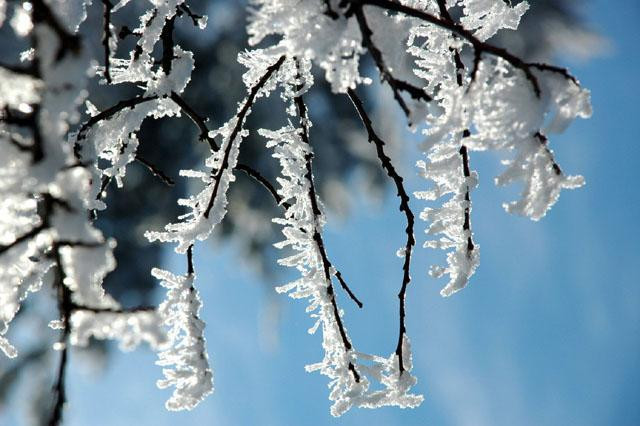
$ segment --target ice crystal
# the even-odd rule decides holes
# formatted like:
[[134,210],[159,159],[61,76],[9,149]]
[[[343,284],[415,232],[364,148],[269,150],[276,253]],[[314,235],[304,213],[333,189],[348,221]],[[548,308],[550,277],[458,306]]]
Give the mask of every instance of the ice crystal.
[[168,368],[163,368],[164,379],[158,380],[157,384],[159,388],[163,389],[171,386],[175,387],[173,394],[166,404],[167,410],[189,410],[193,408],[205,397],[213,391],[213,375],[210,367],[203,334],[205,325],[199,317],[199,313],[202,303],[193,284],[196,277],[192,275],[182,276],[177,276],[167,271],[156,268],[152,270],[152,275],[161,281],[161,285],[168,290],[165,301],[160,305],[158,312],[164,325],[169,329],[168,333],[169,341],[167,346],[159,352],[157,364]]

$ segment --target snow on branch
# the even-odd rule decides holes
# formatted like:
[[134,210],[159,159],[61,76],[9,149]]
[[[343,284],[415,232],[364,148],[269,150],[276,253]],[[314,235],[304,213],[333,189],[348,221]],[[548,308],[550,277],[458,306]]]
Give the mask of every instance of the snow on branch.
[[[49,425],[60,425],[66,399],[65,382],[69,345],[86,346],[91,338],[119,340],[121,348],[130,350],[144,340],[156,349],[165,344],[167,339],[159,314],[151,307],[123,309],[102,287],[103,278],[116,267],[112,252],[116,242],[105,238],[92,222],[88,212],[96,207],[105,179],[115,178],[120,185],[126,164],[138,158],[136,132],[145,116],[176,115],[180,110],[173,101],[164,98],[167,91],[181,92],[189,79],[193,62],[190,53],[172,47],[172,73],[169,77],[160,70],[147,73],[145,94],[100,112],[88,102],[90,119],[75,132],[69,132],[80,121],[78,107],[86,97],[87,78],[90,74],[90,59],[80,35],[75,33],[86,16],[85,2],[62,2],[55,10],[46,2],[37,0],[24,5],[16,3],[13,9],[31,12],[24,16],[23,27],[14,26],[17,36],[31,33],[32,50],[22,59],[30,62],[25,68],[2,68],[0,87],[14,86],[18,91],[2,91],[0,122],[0,249],[0,349],[12,358],[18,353],[5,336],[9,326],[27,295],[46,286],[55,290],[60,319],[50,321],[50,327],[60,331],[60,338],[55,347],[60,353]],[[97,168],[98,158],[111,162],[112,166],[104,170]],[[13,75],[19,71],[15,87]]]
[[180,175],[201,179],[206,187],[198,194],[187,199],[180,199],[179,204],[189,207],[192,211],[182,216],[183,221],[166,225],[164,232],[147,231],[145,235],[150,241],[177,242],[176,252],[183,253],[197,240],[204,240],[209,236],[215,226],[222,221],[226,213],[227,199],[226,194],[230,184],[236,179],[232,172],[236,165],[241,141],[247,135],[247,131],[242,129],[245,120],[256,98],[267,95],[269,89],[273,90],[273,85],[267,86],[271,75],[278,70],[286,58],[282,55],[276,62],[266,67],[254,86],[250,88],[249,94],[238,111],[237,115],[217,130],[209,133],[210,138],[220,137],[222,141],[221,148],[213,153],[205,162],[206,172],[200,172],[189,170],[182,170]]
[[[277,292],[288,293],[293,299],[306,298],[310,300],[307,310],[316,323],[308,330],[312,333],[321,328],[324,353],[323,361],[306,366],[307,371],[319,371],[330,378],[330,400],[334,401],[331,410],[332,415],[339,416],[354,406],[373,408],[385,405],[397,405],[403,407],[415,407],[422,401],[422,396],[410,394],[410,388],[416,380],[407,373],[411,367],[411,353],[407,342],[404,346],[404,373],[398,368],[400,364],[395,353],[389,358],[368,355],[355,351],[345,327],[332,282],[332,269],[329,263],[321,235],[324,219],[313,185],[310,171],[311,147],[302,140],[303,130],[289,126],[277,131],[260,130],[261,134],[269,140],[267,146],[274,149],[274,155],[281,163],[282,177],[277,180],[281,186],[278,190],[283,199],[290,201],[290,207],[286,209],[284,218],[277,218],[273,221],[283,226],[284,240],[276,244],[276,248],[292,247],[294,254],[279,259],[279,264],[297,269],[301,275],[299,279],[277,288]],[[383,390],[370,390],[371,378],[386,386]]]
[[[308,330],[311,334],[321,328],[325,356],[321,362],[306,366],[307,371],[319,371],[331,379],[329,400],[335,401],[331,408],[332,415],[339,416],[354,406],[372,408],[388,405],[404,407],[415,407],[421,403],[423,396],[411,394],[410,390],[417,380],[409,374],[412,367],[409,343],[402,329],[398,350],[388,358],[365,354],[356,351],[346,329],[342,312],[339,308],[332,280],[336,271],[330,263],[322,236],[325,219],[315,188],[312,167],[313,154],[309,139],[309,129],[311,125],[302,96],[305,78],[298,74],[289,84],[298,90],[289,90],[293,95],[291,112],[297,111],[301,128],[295,128],[291,124],[277,131],[259,130],[260,134],[268,139],[267,147],[274,150],[273,156],[279,160],[282,170],[282,177],[278,178],[280,197],[288,203],[284,217],[272,220],[283,226],[284,240],[275,245],[281,249],[290,247],[295,253],[278,260],[279,264],[297,269],[301,275],[299,279],[277,288],[278,292],[288,293],[293,299],[304,298],[309,299],[308,311],[316,323]],[[372,380],[382,385],[383,389],[372,386]],[[408,282],[408,267],[402,292]],[[408,241],[409,257],[413,243]],[[413,233],[408,231],[411,241]]]
[[406,294],[407,288],[411,280],[410,271],[412,252],[415,245],[414,228],[415,221],[413,213],[409,205],[409,197],[406,191],[403,183],[404,179],[399,175],[392,163],[390,158],[386,153],[384,148],[385,144],[383,140],[377,135],[373,128],[372,122],[365,110],[362,102],[355,92],[351,89],[347,92],[365,127],[370,142],[374,143],[378,157],[384,170],[393,181],[400,199],[400,211],[404,213],[407,225],[405,230],[407,237],[405,246],[398,251],[398,255],[404,259],[402,284],[398,296],[400,303],[399,312],[400,330],[396,352],[398,359],[398,370],[402,374],[405,370],[403,351],[405,339],[408,343],[408,337],[406,336],[405,311]]
[[[494,180],[497,185],[522,184],[521,198],[504,204],[506,211],[540,220],[558,199],[561,190],[577,188],[585,182],[581,176],[566,175],[552,152],[550,136],[565,130],[574,119],[591,116],[589,92],[564,68],[542,63],[531,63],[487,41],[501,29],[516,29],[529,4],[495,0],[252,0],[247,28],[250,46],[262,46],[238,54],[238,62],[248,69],[241,77],[248,91],[234,115],[216,130],[209,130],[207,118],[196,111],[185,92],[197,60],[179,45],[175,28],[181,20],[204,29],[208,18],[193,11],[185,0],[100,0],[102,23],[97,29],[101,47],[93,59],[79,30],[91,1],[50,1],[0,2],[0,27],[9,10],[13,34],[32,43],[18,64],[0,63],[0,351],[12,358],[19,353],[6,336],[10,325],[27,297],[43,288],[54,289],[59,315],[49,326],[59,331],[59,358],[49,425],[61,423],[66,399],[65,380],[70,345],[85,346],[93,339],[116,339],[126,351],[145,341],[158,352],[164,376],[157,385],[175,388],[165,407],[170,410],[190,410],[213,391],[213,374],[209,363],[200,310],[203,304],[194,285],[193,244],[207,239],[226,215],[228,190],[238,169],[263,186],[283,210],[283,216],[272,220],[281,226],[284,239],[275,246],[288,251],[277,263],[298,270],[299,278],[276,289],[295,299],[308,299],[307,311],[315,321],[309,332],[322,331],[323,360],[305,367],[329,377],[331,413],[337,417],[353,407],[375,408],[382,406],[417,407],[424,397],[415,393],[411,345],[406,330],[406,299],[411,277],[415,220],[406,189],[356,89],[372,82],[361,70],[360,57],[368,54],[374,60],[372,69],[408,120],[410,129],[423,132],[422,157],[416,164],[427,186],[413,195],[429,204],[419,216],[428,222],[426,247],[446,250],[446,265],[431,266],[432,277],[449,276],[441,294],[447,297],[465,287],[479,265],[479,249],[472,227],[472,193],[480,181],[471,164],[472,153],[491,150],[502,154],[505,171]],[[320,67],[333,92],[350,96],[383,168],[395,187],[406,223],[406,244],[397,253],[403,260],[399,300],[399,336],[389,357],[362,353],[348,332],[336,282],[360,309],[367,295],[357,297],[330,258],[322,233],[325,225],[324,209],[316,189],[309,112],[303,98],[314,85],[313,68]],[[177,203],[188,210],[162,230],[145,232],[147,240],[175,243],[177,253],[187,253],[187,273],[179,276],[158,267],[151,272],[168,291],[160,307],[124,308],[102,288],[105,276],[116,267],[113,253],[116,243],[95,226],[96,213],[106,208],[109,182],[125,185],[127,167],[136,160],[169,186],[175,180],[138,154],[139,136],[144,120],[183,116],[191,120],[211,152],[197,170],[180,170],[180,176],[198,180],[202,187]],[[251,166],[238,162],[243,139],[250,133],[245,124],[257,100],[278,91],[290,118],[279,130],[258,129],[282,169],[275,183]],[[87,101],[88,78],[92,75],[105,86],[127,85],[134,95],[104,108]],[[135,28],[117,24],[123,14],[138,13]],[[86,106],[86,119],[81,123],[81,103]]]
[[158,312],[164,325],[169,328],[168,335],[169,341],[167,346],[159,352],[157,364],[164,367],[163,371],[164,379],[158,380],[157,384],[159,388],[163,389],[171,386],[175,387],[172,395],[165,405],[167,409],[172,411],[193,409],[204,397],[213,392],[213,375],[210,367],[203,333],[205,325],[199,316],[202,303],[197,291],[194,286],[195,275],[191,268],[187,275],[177,276],[165,270],[154,268],[151,275],[161,281],[161,285],[167,289],[166,298],[158,308]]

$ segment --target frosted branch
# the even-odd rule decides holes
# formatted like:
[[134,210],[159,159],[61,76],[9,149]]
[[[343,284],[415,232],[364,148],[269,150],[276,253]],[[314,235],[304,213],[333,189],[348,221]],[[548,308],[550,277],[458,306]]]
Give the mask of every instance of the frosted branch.
[[400,199],[400,205],[399,210],[404,213],[406,220],[406,227],[405,232],[407,236],[405,247],[401,251],[400,257],[404,257],[403,268],[403,275],[401,287],[398,294],[399,302],[399,335],[396,349],[399,365],[399,375],[405,371],[403,351],[403,344],[406,334],[405,312],[406,292],[408,286],[411,280],[410,271],[412,252],[415,245],[414,228],[415,219],[412,211],[409,205],[409,197],[404,187],[403,178],[398,174],[389,157],[384,150],[385,143],[375,132],[371,121],[363,106],[362,102],[354,91],[350,89],[348,95],[358,113],[367,133],[368,137],[370,143],[374,143],[377,155],[383,168],[396,186],[397,194]]
[[361,31],[364,44],[370,52],[379,71],[382,82],[387,82],[392,90],[395,100],[409,119],[410,115],[410,110],[400,93],[402,91],[409,93],[413,99],[429,102],[432,98],[424,90],[409,83],[403,80],[398,79],[394,77],[391,71],[385,63],[382,52],[375,44],[372,39],[373,32],[369,25],[362,7],[355,7],[354,13]]
[[167,271],[155,268],[152,271],[152,275],[161,281],[161,285],[168,290],[165,301],[161,304],[158,310],[164,325],[168,328],[169,344],[159,353],[157,364],[168,368],[163,368],[164,379],[158,380],[157,386],[162,389],[172,386],[175,388],[171,397],[165,404],[166,408],[172,411],[193,409],[204,397],[213,392],[213,376],[209,363],[204,336],[204,323],[199,317],[199,312],[202,305],[200,298],[194,286],[195,276],[189,248],[189,273],[184,276],[177,276]]
[[564,75],[566,73],[561,69],[556,67],[546,66],[539,64],[528,64],[518,57],[512,54],[505,49],[494,46],[483,41],[461,25],[443,18],[438,17],[422,10],[412,8],[403,4],[388,0],[352,0],[348,2],[357,8],[360,4],[374,6],[384,9],[401,13],[405,15],[419,19],[447,30],[467,41],[473,46],[477,58],[484,53],[487,53],[502,58],[516,68],[521,70],[529,81],[537,97],[541,97],[541,89],[537,78],[531,70],[532,67],[541,68]]

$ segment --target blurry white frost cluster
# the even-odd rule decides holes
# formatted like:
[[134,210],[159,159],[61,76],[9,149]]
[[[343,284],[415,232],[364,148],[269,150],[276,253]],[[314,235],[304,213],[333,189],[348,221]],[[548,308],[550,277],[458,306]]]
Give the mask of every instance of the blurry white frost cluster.
[[[502,0],[403,0],[399,1],[285,0],[252,0],[248,34],[252,46],[275,34],[273,45],[239,54],[239,61],[249,69],[242,78],[249,92],[233,117],[217,130],[208,131],[181,98],[194,66],[194,57],[173,42],[171,30],[176,17],[187,15],[202,28],[207,18],[193,14],[184,0],[149,0],[149,9],[140,16],[135,48],[122,57],[116,57],[119,38],[112,23],[104,34],[104,65],[93,69],[77,32],[90,1],[66,1],[25,3],[0,1],[0,26],[9,20],[17,36],[33,35],[34,48],[21,56],[31,68],[0,68],[0,303],[0,349],[11,358],[18,353],[4,335],[27,294],[49,285],[57,290],[61,320],[52,321],[52,327],[63,330],[63,344],[87,345],[89,338],[118,339],[125,350],[145,341],[159,350],[159,364],[165,367],[158,387],[176,387],[166,406],[169,410],[193,409],[214,387],[208,360],[191,257],[194,242],[207,239],[226,214],[228,187],[234,182],[241,142],[249,133],[243,126],[255,102],[280,88],[291,121],[278,131],[259,129],[282,169],[275,195],[286,213],[273,221],[283,226],[284,240],[276,246],[293,250],[278,263],[298,269],[301,277],[277,290],[310,301],[307,310],[316,322],[309,331],[322,330],[323,360],[306,368],[329,376],[333,415],[339,416],[353,406],[373,408],[385,405],[416,407],[424,397],[410,393],[414,383],[410,344],[404,329],[404,307],[401,316],[401,330],[396,351],[388,357],[361,353],[354,348],[336,301],[333,278],[342,279],[331,264],[322,242],[323,208],[313,186],[312,149],[308,139],[311,124],[302,97],[313,84],[312,65],[320,66],[335,93],[347,93],[370,80],[360,74],[360,56],[370,53],[382,80],[389,85],[413,128],[424,128],[424,158],[418,162],[419,171],[431,186],[415,194],[418,199],[441,202],[425,209],[420,216],[428,222],[426,247],[448,250],[447,265],[433,265],[431,275],[450,277],[441,294],[448,296],[465,287],[479,263],[479,246],[475,244],[470,220],[472,192],[478,183],[477,173],[470,168],[470,152],[488,150],[507,152],[504,173],[495,180],[500,185],[519,181],[523,186],[521,199],[505,204],[505,210],[539,220],[557,200],[561,189],[582,186],[582,177],[565,175],[549,149],[547,135],[563,131],[574,118],[590,116],[589,94],[565,70],[542,64],[528,64],[485,42],[502,28],[515,29],[529,5],[523,1],[514,6]],[[155,268],[152,273],[168,291],[159,309],[124,310],[102,289],[102,279],[116,266],[112,253],[115,243],[95,228],[88,212],[106,209],[105,184],[112,179],[121,187],[128,165],[135,160],[139,142],[136,135],[146,117],[179,116],[184,113],[195,121],[213,150],[199,170],[183,170],[180,175],[199,180],[203,189],[178,203],[189,211],[162,230],[149,230],[145,235],[151,241],[174,242],[178,253],[188,253],[189,273],[180,276]],[[103,84],[133,83],[142,90],[138,96],[101,111],[87,101],[88,120],[70,132],[80,118],[77,108],[87,98],[85,88],[90,71],[99,73]],[[128,0],[112,3],[108,17],[130,7]],[[456,23],[447,11],[455,8],[461,13]]]
[[[35,39],[34,57],[38,66],[31,71],[0,70],[0,106],[5,110],[0,128],[0,343],[0,349],[11,358],[18,353],[4,336],[12,319],[29,293],[46,286],[55,288],[59,295],[61,320],[51,321],[51,328],[62,330],[66,340],[57,348],[64,348],[68,344],[85,346],[91,338],[120,340],[121,349],[130,350],[143,341],[161,350],[159,363],[165,365],[176,364],[175,369],[166,369],[162,386],[176,386],[177,390],[166,406],[172,409],[191,408],[211,390],[212,378],[207,366],[194,371],[191,366],[193,357],[183,347],[189,338],[199,338],[200,345],[192,346],[207,363],[201,332],[204,327],[193,319],[197,314],[196,299],[186,305],[171,283],[187,280],[175,277],[171,280],[155,271],[170,289],[168,300],[158,310],[142,309],[125,310],[102,289],[103,278],[116,267],[112,252],[116,242],[106,238],[94,226],[88,211],[106,208],[102,185],[105,179],[115,179],[120,187],[128,164],[134,161],[138,144],[136,133],[145,118],[179,115],[181,109],[166,96],[172,92],[181,93],[188,83],[193,65],[192,55],[176,46],[171,57],[172,72],[168,74],[154,66],[153,50],[167,19],[172,18],[182,1],[151,1],[149,11],[141,18],[139,52],[127,59],[111,58],[111,83],[133,82],[146,89],[137,102],[104,117],[87,101],[90,120],[74,132],[68,132],[79,120],[77,108],[85,100],[87,79],[92,73],[89,58],[80,39],[74,33],[86,15],[83,1],[59,1],[55,7],[16,3],[8,9],[28,20],[28,26]],[[30,17],[34,7],[41,7],[38,13],[47,17],[33,23]],[[116,50],[118,37],[110,33],[109,45],[112,55]],[[125,6],[128,1],[121,1],[113,7],[113,13]],[[110,167],[98,168],[98,160],[106,160]],[[30,137],[16,130],[25,126],[31,133]],[[0,0],[0,10],[5,11],[7,4]],[[24,25],[15,32],[22,35]],[[179,333],[184,328],[187,338]],[[184,319],[184,325],[175,323]]]

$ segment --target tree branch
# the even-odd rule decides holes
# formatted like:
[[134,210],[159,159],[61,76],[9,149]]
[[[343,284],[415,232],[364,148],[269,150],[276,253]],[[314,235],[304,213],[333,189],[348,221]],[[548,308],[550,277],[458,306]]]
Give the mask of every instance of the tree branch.
[[193,253],[193,244],[188,247],[187,252],[187,272],[190,276],[194,274]]
[[61,352],[56,381],[53,388],[54,398],[54,406],[48,424],[50,426],[56,426],[60,425],[62,421],[63,409],[66,402],[66,387],[65,383],[67,362],[68,358],[68,338],[71,331],[70,317],[73,309],[72,306],[71,290],[64,284],[65,278],[65,273],[63,269],[58,245],[54,244],[52,251],[52,255],[57,265],[55,286],[58,296],[58,307],[63,325],[63,329],[58,343],[61,347]]
[[12,243],[5,245],[0,245],[0,255],[23,242],[32,238],[39,234],[42,231],[50,227],[50,216],[53,211],[54,205],[59,205],[66,209],[65,202],[61,200],[58,200],[48,194],[42,194],[41,207],[42,205],[42,212],[40,216],[40,224],[36,226],[26,233],[15,239]]
[[93,307],[84,305],[80,305],[72,302],[71,307],[71,311],[86,311],[94,313],[103,313],[124,314],[128,314],[142,312],[150,312],[155,310],[156,308],[152,306],[139,306],[131,308],[113,308]]
[[437,17],[425,11],[412,8],[403,4],[390,0],[348,0],[355,12],[364,5],[374,6],[391,11],[393,11],[422,20],[447,30],[459,36],[470,43],[478,56],[485,52],[501,58],[508,62],[514,67],[521,70],[530,82],[537,97],[541,97],[541,90],[537,79],[530,69],[535,68],[558,73],[575,82],[578,82],[564,69],[544,64],[533,63],[531,64],[525,62],[505,49],[483,42],[476,37],[468,30],[459,24],[444,18]]
[[400,205],[399,210],[405,214],[407,224],[405,230],[407,237],[404,252],[403,275],[401,288],[398,294],[400,315],[399,336],[396,351],[399,361],[399,369],[401,374],[405,370],[403,358],[403,338],[406,333],[405,316],[405,309],[406,289],[411,280],[410,273],[410,266],[413,247],[415,246],[414,227],[414,215],[409,206],[409,197],[403,185],[403,179],[397,172],[390,159],[384,150],[385,143],[375,132],[373,128],[372,123],[364,108],[363,104],[353,89],[348,89],[347,93],[359,115],[362,122],[367,132],[369,141],[375,144],[377,155],[388,176],[393,180],[397,190],[397,195],[400,199]]
[[163,172],[151,163],[143,158],[138,154],[136,153],[135,160],[145,166],[153,175],[157,177],[165,184],[169,186],[174,186],[175,182]]
[[186,13],[187,15],[192,21],[194,26],[199,26],[199,20],[203,18],[203,16],[197,14],[192,11],[186,3],[183,3],[178,6],[179,10],[180,10]]
[[559,165],[556,163],[555,158],[548,146],[548,138],[541,131],[537,131],[534,135],[540,142],[544,148],[547,155],[548,155],[549,159],[552,164],[552,168],[557,175],[562,175],[563,173]]
[[[312,164],[313,154],[310,152],[305,155],[306,165],[306,171],[305,178],[309,185],[309,191],[308,195],[314,217],[314,221],[313,240],[315,241],[321,256],[324,274],[327,285],[327,293],[332,305],[334,317],[346,352],[352,350],[352,345],[347,335],[341,318],[336,299],[331,277],[331,263],[328,258],[322,237],[318,229],[319,218],[322,214],[319,208],[313,179]],[[294,97],[294,102],[298,110],[302,131],[301,140],[310,147],[307,109],[301,96]],[[349,361],[348,367],[352,374],[356,382],[360,382],[360,376],[353,363]],[[358,299],[353,300],[362,307]],[[353,294],[349,290],[348,294]],[[301,85],[298,90],[302,89]]]
[[[208,136],[209,130],[207,125],[205,119],[196,112],[179,94],[172,92],[171,94],[171,98],[183,111],[200,130],[200,134],[199,139],[208,143],[213,152],[217,152],[219,148],[214,139]],[[270,183],[267,178],[254,168],[248,165],[241,163],[237,163],[235,169],[244,172],[245,174],[259,183],[266,189],[267,189],[278,205],[282,204],[285,209],[289,207],[288,203],[282,203],[282,199],[278,194],[273,184]]]
[[104,24],[103,29],[103,37],[102,42],[104,50],[105,66],[104,76],[108,84],[111,84],[112,80],[110,72],[110,50],[109,41],[111,34],[111,15],[113,6],[110,0],[102,0],[104,6],[103,21]]
[[[473,242],[470,224],[470,209],[471,205],[469,184],[466,184],[465,196],[464,197],[466,203],[464,211],[464,217],[463,230],[469,230],[469,235],[467,239],[467,257],[471,258],[471,254],[475,247]],[[465,180],[470,177],[470,172],[468,151],[466,146],[462,144],[459,152],[462,158],[463,169],[463,173]]]
[[15,74],[33,77],[34,78],[40,78],[39,74],[39,70],[35,67],[33,63],[28,66],[13,65],[2,63],[0,61],[0,68]]
[[222,175],[228,167],[229,158],[235,139],[243,125],[244,120],[256,97],[259,91],[267,82],[273,73],[280,68],[286,57],[283,55],[272,65],[268,67],[265,73],[251,90],[249,95],[241,109],[236,116],[237,120],[229,138],[229,142],[225,151],[221,165],[214,178],[215,180],[212,194],[207,207],[204,213],[204,217],[208,218],[217,196]]
[[23,242],[32,238],[48,227],[43,221],[41,224],[33,228],[28,232],[17,238],[11,243],[6,245],[0,245],[0,255]]
[[139,104],[158,99],[158,95],[153,95],[151,96],[140,96],[121,101],[109,108],[91,117],[85,122],[81,126],[78,131],[75,143],[73,148],[75,157],[79,160],[81,157],[81,148],[80,143],[86,136],[87,131],[94,125],[101,121],[106,120],[114,116],[118,113],[126,108],[134,108]]
[[27,114],[17,111],[17,113],[13,111],[6,105],[0,114],[0,121],[8,124],[26,128],[30,130],[34,142],[28,146],[22,145],[11,139],[11,142],[21,150],[24,151],[26,147],[30,152],[32,157],[31,160],[33,165],[40,162],[44,157],[42,138],[38,124],[38,117],[40,110],[40,104],[32,105],[32,111]]
[[174,47],[175,43],[173,39],[173,35],[175,20],[177,13],[170,18],[171,19],[166,20],[160,36],[162,43],[162,55],[161,64],[162,70],[165,75],[170,75],[172,66],[172,61],[174,57]]
[[363,10],[361,6],[355,8],[354,13],[358,22],[363,39],[363,44],[369,51],[379,71],[381,80],[388,83],[393,93],[395,99],[407,117],[410,118],[410,111],[406,103],[402,97],[399,91],[405,91],[410,94],[412,98],[428,102],[433,99],[421,89],[407,82],[394,77],[384,61],[383,54],[373,41],[372,37],[373,33],[369,25]]
[[[464,216],[463,231],[469,231],[469,235],[467,239],[467,257],[470,258],[475,246],[472,236],[470,220],[470,212],[471,208],[470,191],[468,184],[466,186],[464,198],[466,203],[464,210]],[[465,67],[460,57],[460,53],[457,49],[453,49],[454,60],[456,67],[457,83],[461,88],[463,85],[463,76],[465,72]],[[465,181],[471,176],[470,171],[468,149],[462,142],[459,152],[461,158],[463,169],[463,173]],[[454,23],[453,19],[449,13],[444,0],[438,0],[438,5],[442,18],[451,23]],[[474,53],[474,60],[471,78],[471,82],[474,81],[481,57],[477,49]],[[462,139],[467,138],[471,136],[469,129],[465,129],[462,135]]]
[[282,197],[278,194],[276,189],[270,181],[256,170],[242,163],[238,163],[235,168],[237,170],[243,171],[246,175],[252,178],[263,186],[271,195],[277,204],[282,206],[285,210],[291,206],[287,203],[282,201]]
[[219,148],[213,139],[209,137],[209,130],[206,124],[205,119],[198,114],[180,95],[173,91],[172,90],[170,97],[183,111],[193,122],[197,126],[200,131],[199,139],[202,141],[207,141],[212,151],[216,152]]
[[347,293],[352,300],[356,303],[359,308],[363,308],[363,304],[356,296],[352,291],[343,278],[341,272],[334,267],[335,271],[335,275],[337,278],[341,286]]

